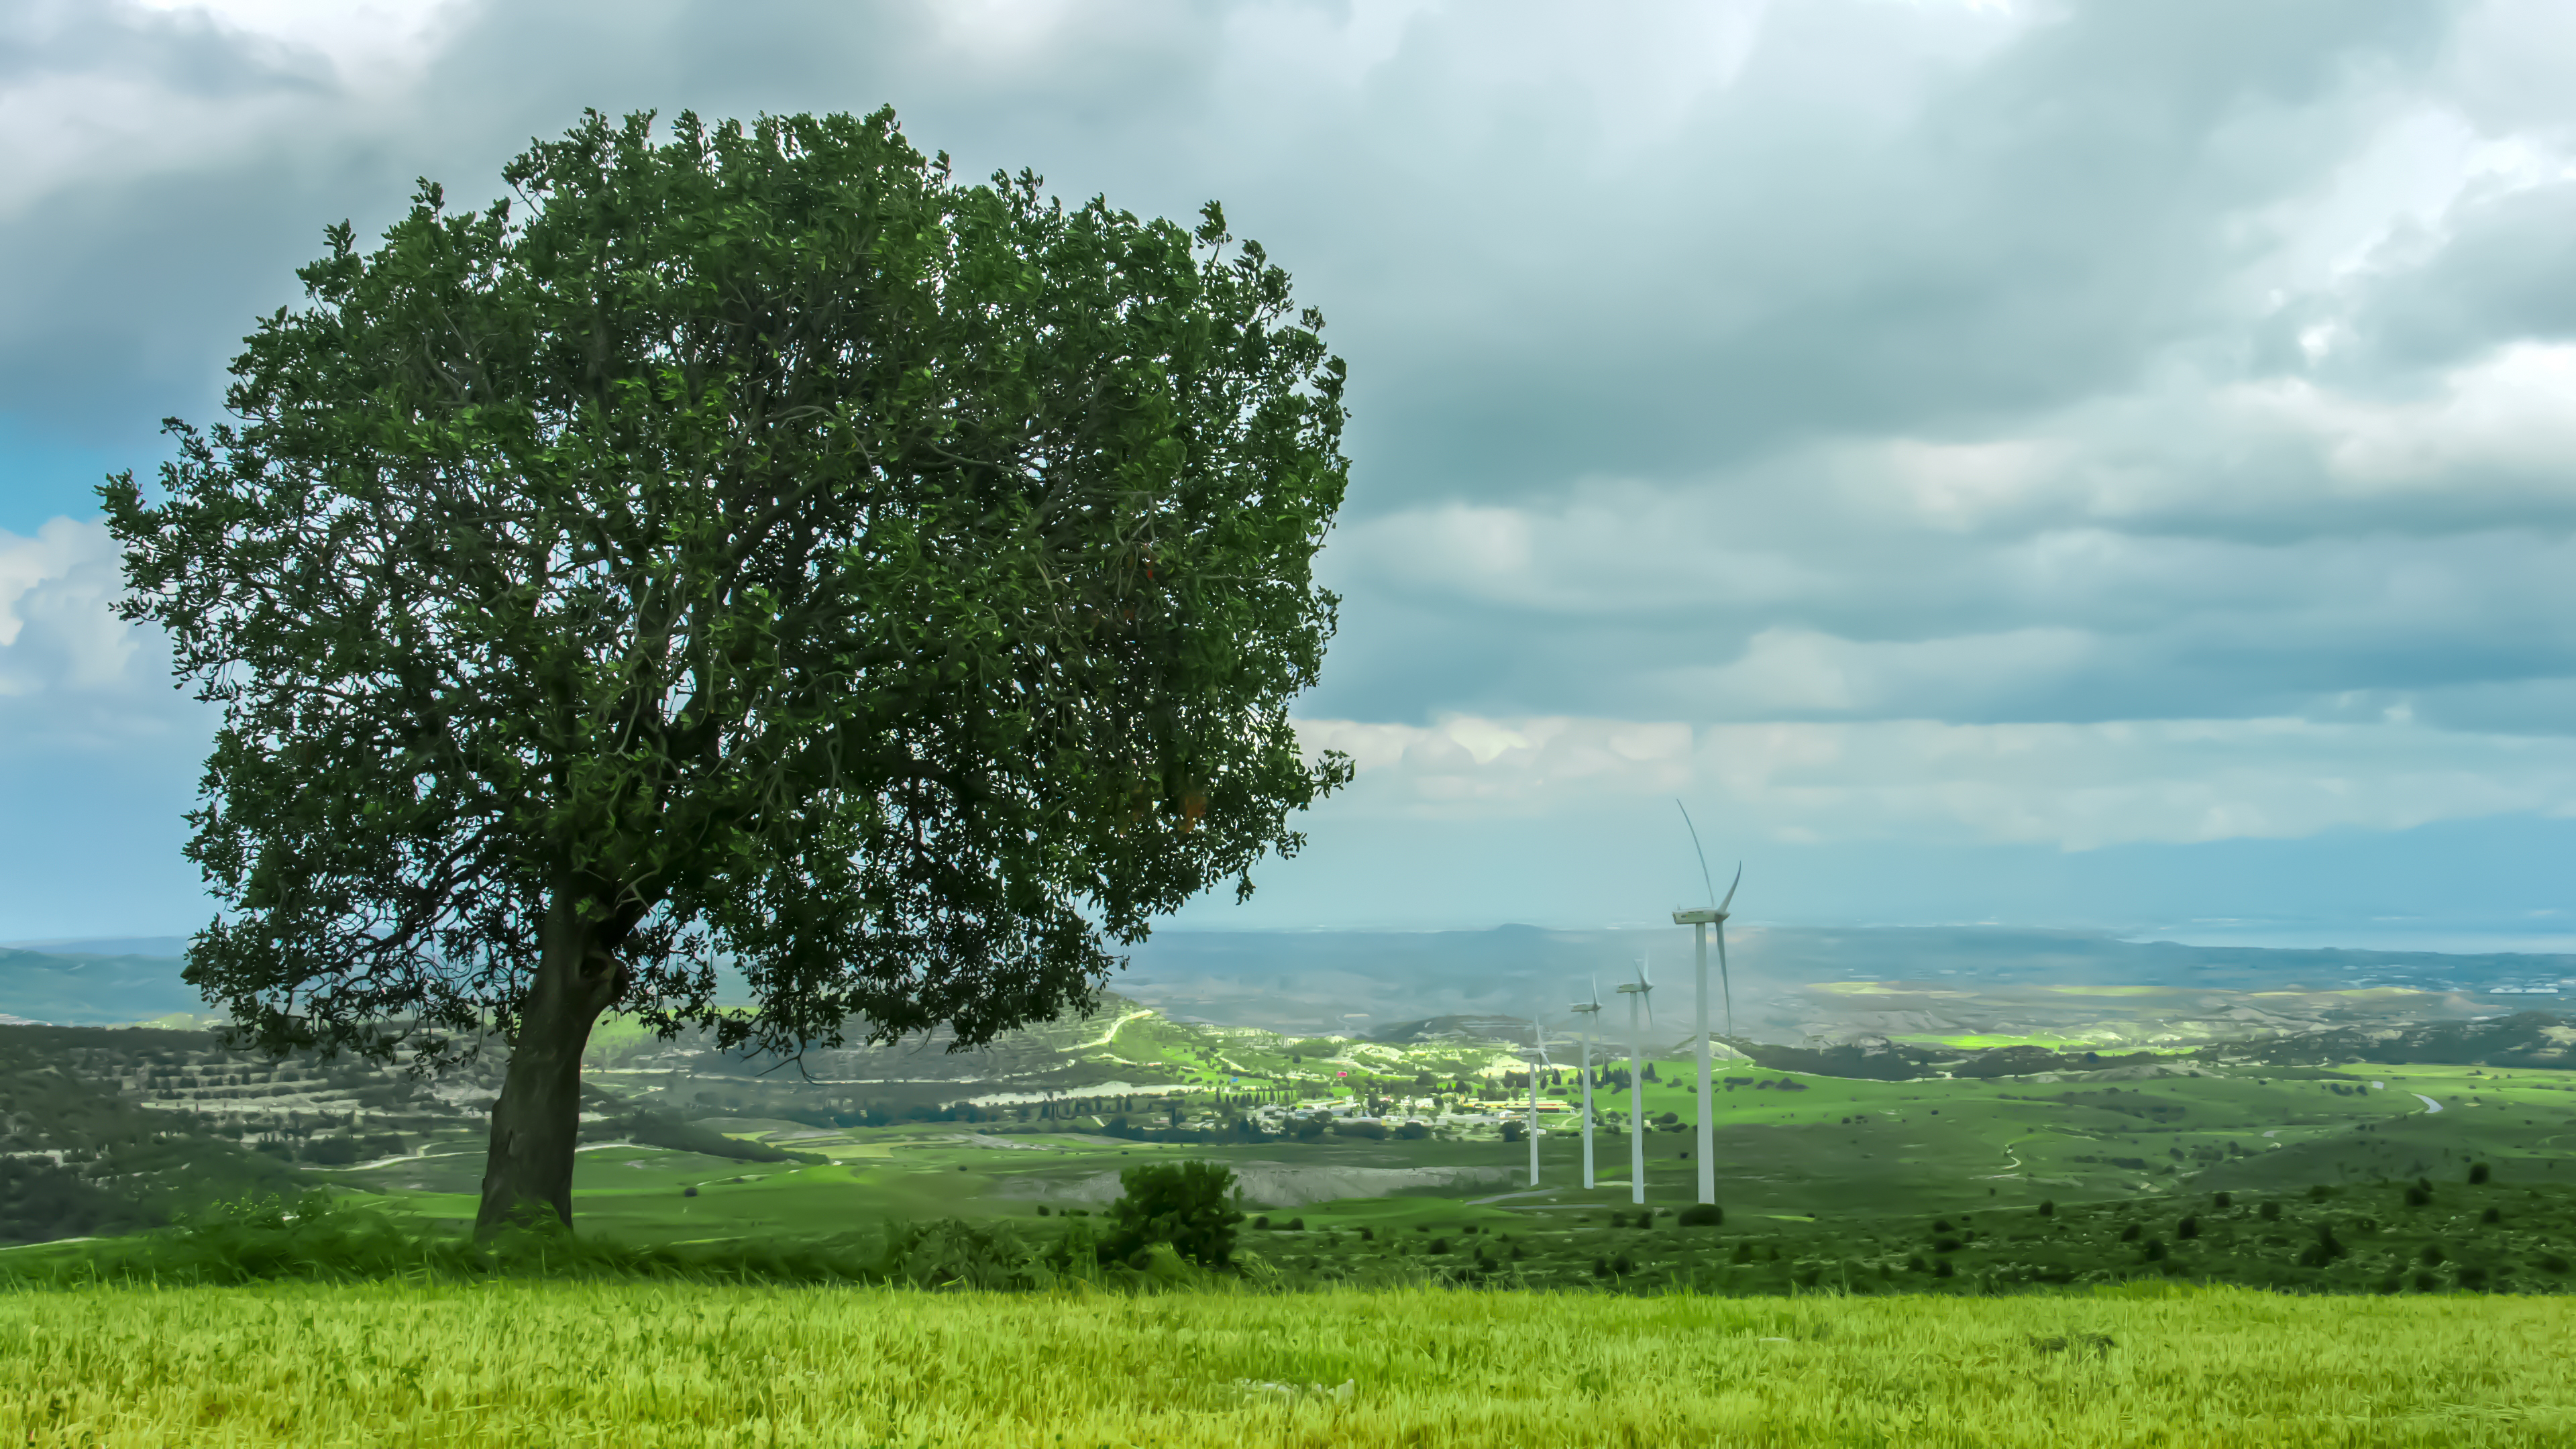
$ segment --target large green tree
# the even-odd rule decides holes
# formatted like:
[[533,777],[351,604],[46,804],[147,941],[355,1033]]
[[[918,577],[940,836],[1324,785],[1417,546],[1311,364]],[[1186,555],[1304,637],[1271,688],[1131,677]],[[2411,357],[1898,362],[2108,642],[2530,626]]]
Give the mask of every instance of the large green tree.
[[[301,276],[308,304],[264,318],[233,365],[224,426],[182,425],[155,501],[127,474],[103,490],[131,583],[126,615],[167,629],[180,673],[224,709],[187,848],[227,910],[190,943],[186,976],[261,1044],[454,1061],[494,1031],[509,1043],[479,1221],[569,1215],[581,1050],[604,1011],[770,1053],[950,1025],[959,1048],[1088,1005],[1153,917],[1301,842],[1288,817],[1349,777],[1345,760],[1302,755],[1285,711],[1318,672],[1336,608],[1309,569],[1344,492],[1342,369],[1257,243],[1234,243],[1213,203],[1196,228],[1042,198],[1034,175],[962,185],[881,112],[714,125],[597,116],[509,165],[510,201],[454,212],[431,183],[372,251],[343,223]],[[718,1010],[718,965],[746,978],[756,1011]]]

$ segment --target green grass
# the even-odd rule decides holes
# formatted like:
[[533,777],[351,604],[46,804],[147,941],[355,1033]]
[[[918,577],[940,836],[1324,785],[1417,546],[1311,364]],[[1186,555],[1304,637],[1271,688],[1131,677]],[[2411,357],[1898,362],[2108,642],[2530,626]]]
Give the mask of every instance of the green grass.
[[1394,1446],[1584,1445],[1875,1446],[2485,1446],[2562,1444],[2576,1433],[2576,1393],[2562,1367],[2570,1309],[2555,1300],[2452,1297],[2351,1301],[2233,1292],[1995,1299],[1647,1298],[1427,1291],[992,1295],[896,1290],[505,1283],[471,1287],[104,1289],[0,1295],[11,1372],[0,1386],[0,1441],[49,1449],[330,1445],[915,1446],[1052,1449],[1067,1445]]

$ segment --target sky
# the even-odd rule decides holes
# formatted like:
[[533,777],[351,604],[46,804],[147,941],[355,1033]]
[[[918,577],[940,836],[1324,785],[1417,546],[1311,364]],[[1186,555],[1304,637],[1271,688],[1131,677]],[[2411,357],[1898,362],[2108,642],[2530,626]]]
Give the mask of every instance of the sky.
[[2576,10],[2559,0],[2133,0],[1695,0],[1695,4],[1166,3],[441,0],[0,0],[0,617],[0,941],[186,932],[213,910],[179,851],[212,716],[171,683],[161,642],[110,615],[120,576],[91,491],[105,471],[158,465],[162,417],[218,420],[225,364],[341,218],[380,231],[424,176],[465,202],[500,194],[503,163],[589,108],[723,116],[895,106],[910,136],[974,174],[1034,167],[1055,193],[1185,219],[1210,197],[1289,269],[1350,367],[1352,488],[1320,570],[1345,601],[1323,682],[1297,709],[1308,742],[1354,756],[1358,781],[1307,817],[1307,850],[1177,918],[1196,929],[1641,924],[1704,892],[1675,800],[1688,803],[1719,876],[1744,862],[1743,918],[1785,924],[1998,922],[2218,940],[2576,949]]

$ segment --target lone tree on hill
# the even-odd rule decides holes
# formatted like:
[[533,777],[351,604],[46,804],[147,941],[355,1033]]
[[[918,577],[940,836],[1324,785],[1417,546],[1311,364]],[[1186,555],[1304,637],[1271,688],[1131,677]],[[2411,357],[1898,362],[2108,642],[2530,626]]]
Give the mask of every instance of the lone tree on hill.
[[[186,977],[260,1045],[460,1060],[488,1028],[509,1042],[478,1224],[570,1215],[581,1050],[602,1012],[627,1011],[666,1035],[701,1025],[725,1048],[790,1053],[858,1029],[880,1043],[947,1022],[956,1050],[1090,1002],[1153,916],[1302,842],[1286,819],[1350,777],[1346,760],[1300,753],[1286,705],[1316,679],[1337,606],[1309,570],[1345,489],[1343,369],[1256,243],[1234,244],[1214,203],[1196,229],[1041,198],[1034,174],[961,185],[881,112],[652,129],[650,115],[585,121],[504,170],[516,200],[458,213],[429,182],[372,252],[342,223],[302,277],[310,304],[264,318],[233,365],[226,425],[176,434],[157,503],[124,474],[102,490],[132,588],[124,615],[167,628],[179,673],[225,709],[187,847],[227,911],[191,941]],[[757,1010],[717,1011],[717,961],[738,965]]]

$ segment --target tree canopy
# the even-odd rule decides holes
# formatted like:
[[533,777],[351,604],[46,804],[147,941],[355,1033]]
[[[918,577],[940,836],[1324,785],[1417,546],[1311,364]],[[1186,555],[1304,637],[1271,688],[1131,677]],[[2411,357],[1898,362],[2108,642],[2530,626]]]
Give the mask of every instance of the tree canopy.
[[[454,1057],[495,1027],[513,1044],[494,1140],[523,1129],[563,1182],[486,1184],[486,1214],[541,1199],[569,1219],[569,1075],[598,1013],[625,1010],[666,1031],[703,1025],[727,1046],[786,1052],[858,1029],[878,1041],[949,1023],[960,1047],[1081,1007],[1154,917],[1302,842],[1287,818],[1348,778],[1347,762],[1300,751],[1286,708],[1316,678],[1336,614],[1309,569],[1343,495],[1343,367],[1257,243],[1234,241],[1213,202],[1196,228],[1045,198],[1034,174],[964,185],[880,112],[713,124],[593,115],[505,168],[510,199],[460,212],[429,182],[372,251],[343,223],[301,276],[308,301],[261,320],[233,365],[224,425],[180,424],[156,502],[126,474],[103,490],[131,583],[126,615],[167,629],[181,674],[224,709],[187,848],[226,910],[191,942],[186,976],[261,1044]],[[740,969],[754,1008],[718,1009],[718,964]],[[538,1103],[567,1133],[510,1123]]]

